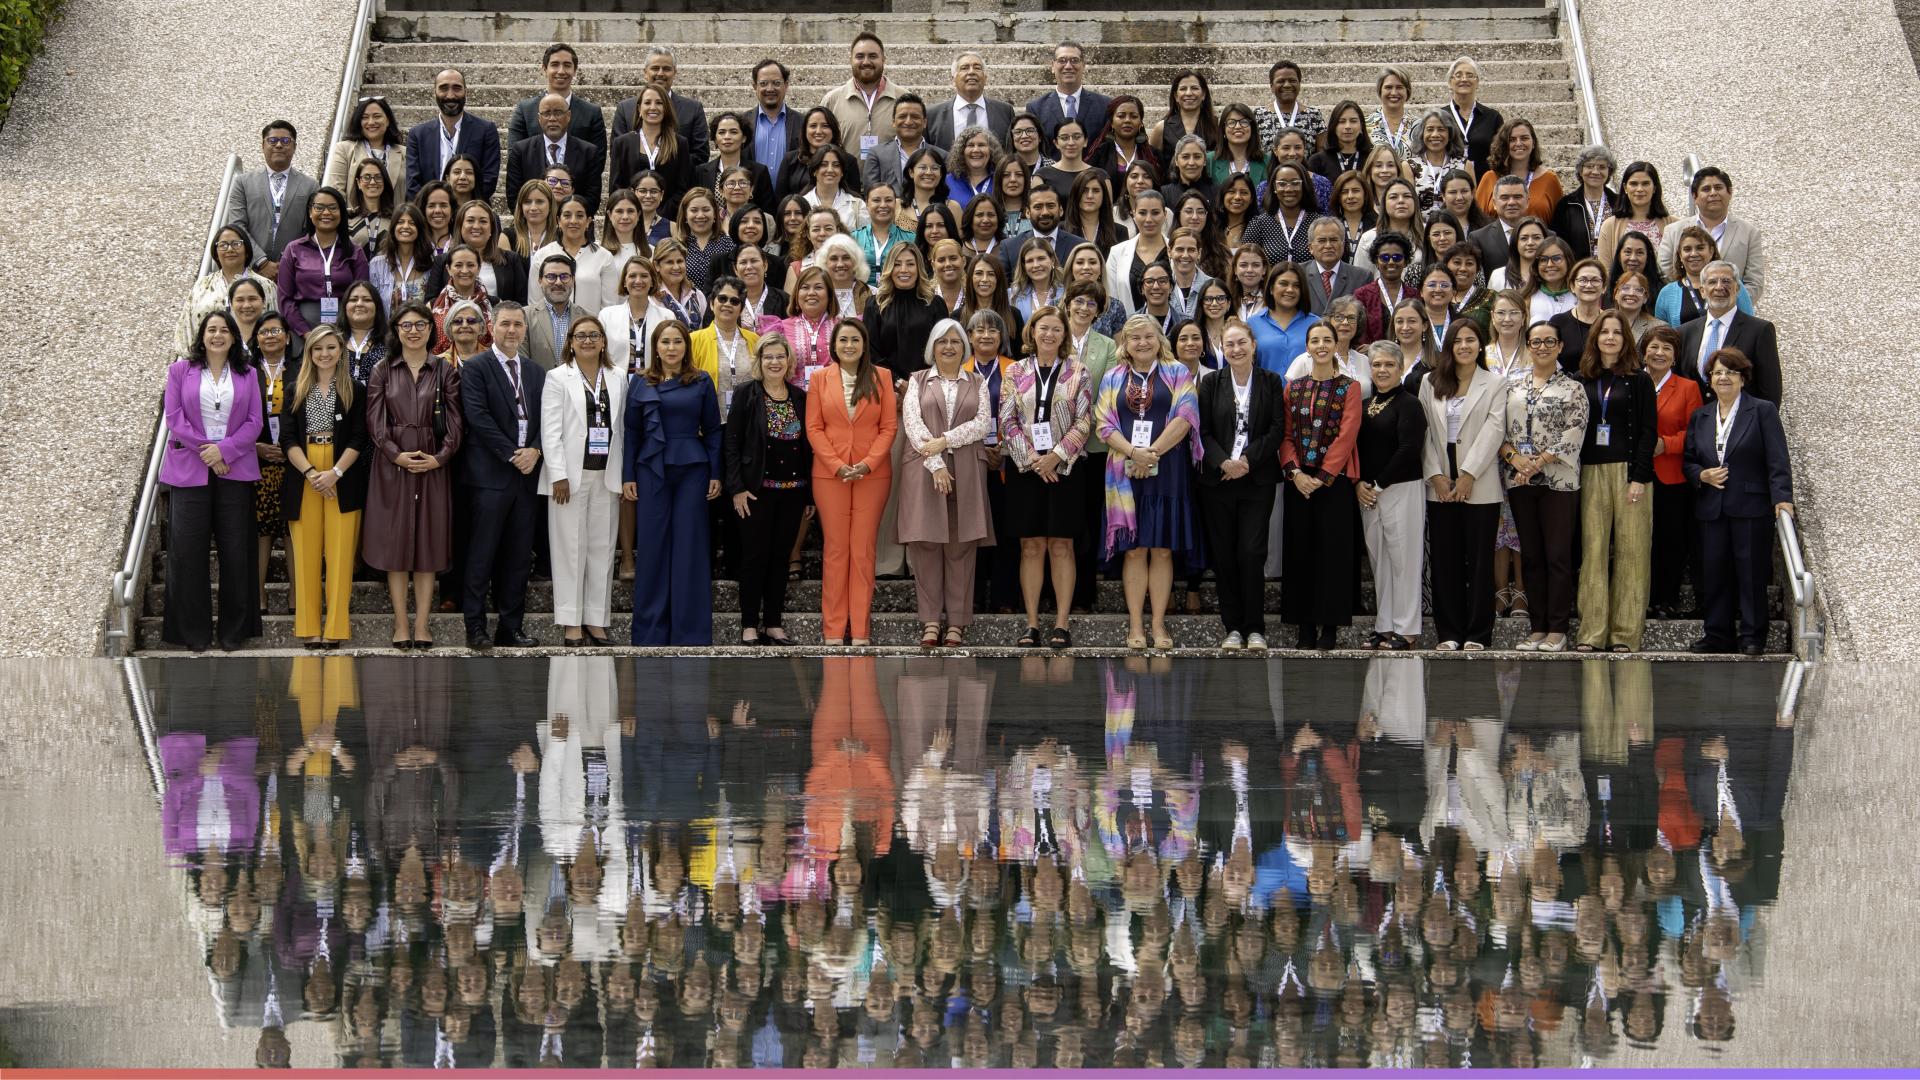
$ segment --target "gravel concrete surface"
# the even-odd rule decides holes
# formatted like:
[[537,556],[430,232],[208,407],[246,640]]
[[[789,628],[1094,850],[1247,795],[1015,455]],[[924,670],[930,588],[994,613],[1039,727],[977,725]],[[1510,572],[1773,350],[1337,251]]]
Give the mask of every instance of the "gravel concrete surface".
[[[1872,658],[1908,655],[1920,641],[1920,588],[1910,531],[1920,504],[1920,431],[1901,402],[1914,345],[1905,332],[1920,320],[1920,298],[1904,286],[1880,287],[1884,267],[1905,265],[1920,210],[1920,150],[1908,139],[1874,139],[1870,166],[1813,165],[1821,135],[1838,118],[1852,132],[1907,131],[1920,83],[1906,36],[1891,0],[1838,4],[1759,0],[1737,6],[1677,0],[1584,0],[1582,13],[1604,131],[1622,162],[1644,157],[1673,179],[1688,151],[1728,170],[1735,182],[1733,213],[1764,228],[1769,277],[1759,313],[1777,323],[1784,370],[1785,420],[1795,459],[1795,485],[1809,561],[1827,598],[1833,655]],[[1666,201],[1679,214],[1686,201],[1684,188],[1670,179]]]
[[18,93],[0,144],[0,242],[0,279],[8,293],[0,321],[0,551],[0,654],[82,656],[100,650],[103,613],[149,449],[175,319],[195,274],[225,155],[235,151],[257,166],[259,129],[268,118],[288,118],[302,133],[298,167],[318,176],[354,5],[272,0],[70,0]]

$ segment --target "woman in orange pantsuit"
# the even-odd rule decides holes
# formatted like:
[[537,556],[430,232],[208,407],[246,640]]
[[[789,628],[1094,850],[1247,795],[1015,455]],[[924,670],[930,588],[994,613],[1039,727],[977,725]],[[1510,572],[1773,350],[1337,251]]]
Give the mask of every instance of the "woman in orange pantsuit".
[[867,328],[855,318],[840,319],[832,336],[833,365],[812,369],[807,390],[807,433],[813,452],[813,496],[823,532],[822,641],[869,645],[878,533],[892,481],[890,449],[899,423],[896,397],[890,379],[879,373],[873,361]]

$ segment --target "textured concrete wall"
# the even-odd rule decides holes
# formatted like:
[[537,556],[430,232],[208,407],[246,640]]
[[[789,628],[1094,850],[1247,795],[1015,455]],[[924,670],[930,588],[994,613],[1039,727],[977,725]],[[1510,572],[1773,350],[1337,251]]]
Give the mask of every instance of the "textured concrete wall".
[[8,300],[0,309],[0,546],[13,555],[0,568],[0,654],[75,656],[96,653],[102,612],[146,459],[174,322],[195,275],[224,157],[235,150],[257,164],[259,129],[268,118],[290,119],[303,135],[298,167],[318,174],[354,5],[276,0],[70,0],[14,102],[0,149],[0,256]]
[[[1687,151],[1728,170],[1735,180],[1734,214],[1764,226],[1770,267],[1761,312],[1778,324],[1785,379],[1787,425],[1796,456],[1796,498],[1806,509],[1808,552],[1827,595],[1841,654],[1867,658],[1907,654],[1920,640],[1920,575],[1914,575],[1908,526],[1920,501],[1920,429],[1907,418],[1887,375],[1910,367],[1911,328],[1920,317],[1920,298],[1904,285],[1881,285],[1908,257],[1920,198],[1920,150],[1911,138],[1873,138],[1867,133],[1908,131],[1920,80],[1891,0],[1807,4],[1788,0],[1701,4],[1688,0],[1584,0],[1583,18],[1607,139],[1623,161],[1645,157],[1672,178]],[[1860,150],[1824,151],[1831,130]],[[1669,206],[1684,205],[1686,192],[1668,186]]]

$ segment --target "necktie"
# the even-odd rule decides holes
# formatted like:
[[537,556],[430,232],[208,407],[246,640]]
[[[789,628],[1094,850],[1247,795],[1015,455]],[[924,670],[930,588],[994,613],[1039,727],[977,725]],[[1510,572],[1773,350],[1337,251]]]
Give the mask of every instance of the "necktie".
[[1077,94],[1072,95],[1066,95],[1064,99],[1065,107],[1065,119],[1077,119]]
[[562,164],[562,149],[560,143],[548,143],[550,164]]
[[1717,318],[1711,320],[1705,350],[1701,357],[1702,365],[1704,371],[1704,361],[1719,349],[1722,340],[1723,328],[1722,320]]
[[506,360],[505,365],[515,392],[516,404],[516,415],[518,420],[525,420],[526,414],[521,381],[518,373],[517,358]]
[[977,104],[971,104],[967,106],[965,123],[967,127],[984,126],[980,116],[981,106]]
[[1323,284],[1323,291],[1331,300],[1332,296],[1332,282],[1334,275],[1334,270],[1327,269],[1321,271],[1321,275]]
[[277,235],[287,184],[287,173],[271,173],[270,178],[270,189],[273,206],[273,233]]

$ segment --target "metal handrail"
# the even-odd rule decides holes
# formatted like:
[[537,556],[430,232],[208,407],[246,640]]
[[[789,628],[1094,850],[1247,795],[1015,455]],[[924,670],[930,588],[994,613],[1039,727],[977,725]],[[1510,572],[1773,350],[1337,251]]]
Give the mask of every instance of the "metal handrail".
[[[170,431],[163,415],[157,418],[146,470],[121,566],[113,578],[106,642],[109,654],[129,652],[134,638],[134,622],[147,567],[146,553],[154,526],[160,488],[159,475]],[[239,154],[229,154],[209,221],[195,282],[214,270],[213,242],[226,220],[235,178],[242,165]]]
[[360,86],[365,66],[368,40],[375,13],[375,0],[359,0],[354,30],[348,45],[332,124],[321,175],[323,179],[332,167],[337,148],[347,135],[345,129],[356,103],[355,96]]
[[1794,610],[1791,628],[1794,639],[1796,655],[1808,660],[1818,659],[1824,642],[1824,629],[1819,618],[1817,581],[1806,565],[1793,513],[1782,511],[1776,513],[1776,529],[1785,565]]
[[1697,174],[1702,166],[1700,158],[1697,154],[1689,153],[1683,156],[1681,163],[1681,171],[1684,188],[1688,193],[1687,211],[1690,216],[1696,213],[1691,193],[1693,177]]
[[1577,0],[1560,0],[1561,17],[1568,30],[1570,51],[1577,85],[1585,116],[1587,141],[1589,145],[1603,145],[1604,141],[1596,95],[1586,54],[1586,48]]

